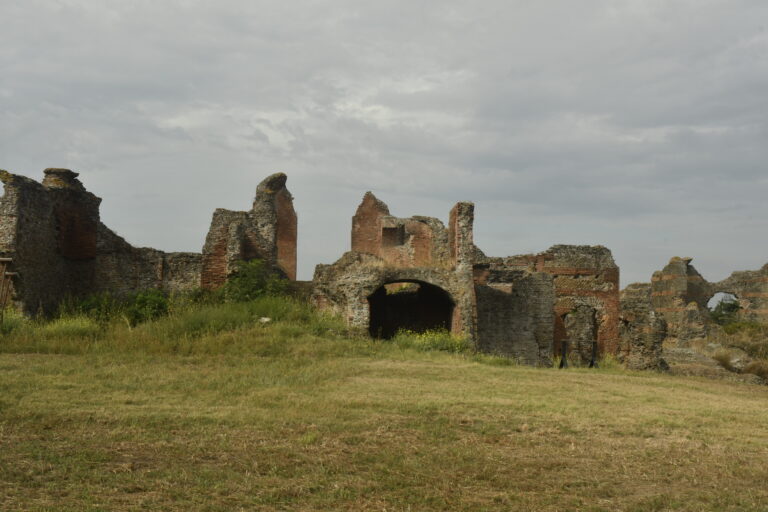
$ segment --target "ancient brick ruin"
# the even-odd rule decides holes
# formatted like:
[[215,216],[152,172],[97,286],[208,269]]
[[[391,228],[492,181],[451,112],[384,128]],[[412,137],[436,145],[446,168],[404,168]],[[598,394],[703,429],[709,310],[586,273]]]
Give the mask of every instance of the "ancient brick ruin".
[[211,289],[221,286],[234,271],[236,262],[254,259],[262,259],[268,262],[286,278],[296,280],[296,267],[297,217],[293,207],[293,200],[285,185],[287,178],[282,172],[270,176],[258,185],[252,209],[248,211],[234,211],[219,209],[215,211],[202,253],[202,269],[200,280],[200,287]]
[[[486,257],[473,243],[474,205],[460,202],[451,210],[447,227],[438,219],[420,216],[400,218],[391,215],[387,206],[368,191],[353,218],[351,250],[333,265],[319,265],[315,271],[313,300],[319,307],[330,309],[344,316],[349,324],[369,331],[372,336],[389,336],[399,328],[444,327],[471,339],[479,350],[510,356],[526,364],[549,365],[566,338],[583,361],[589,361],[596,342],[600,351],[618,351],[619,273],[609,251],[602,247],[576,246],[556,246],[541,254],[494,258]],[[389,287],[397,283],[416,283],[417,291],[392,293]],[[419,320],[433,317],[435,321],[422,326],[407,318],[415,310]]]
[[42,183],[0,169],[0,177],[5,189],[0,202],[0,256],[13,258],[13,269],[18,275],[14,283],[14,302],[28,314],[52,314],[63,299],[104,292],[123,294],[153,288],[173,293],[200,287],[214,287],[222,284],[234,269],[234,262],[240,259],[261,258],[290,278],[295,278],[296,258],[296,216],[293,210],[292,198],[285,188],[285,174],[274,174],[259,184],[252,210],[247,212],[215,211],[203,253],[166,253],[155,249],[134,247],[100,222],[99,209],[101,199],[86,190],[78,179],[78,174],[66,169],[45,169]]
[[[525,364],[549,366],[566,346],[572,360],[587,363],[597,353],[614,355],[634,369],[665,369],[664,347],[685,347],[706,336],[708,325],[707,303],[718,291],[733,294],[739,300],[741,318],[768,323],[768,265],[757,271],[738,272],[718,283],[708,283],[691,264],[691,258],[674,258],[647,283],[635,283],[620,292],[619,271],[607,247],[556,245],[543,253],[489,258],[473,242],[474,204],[460,201],[450,212],[447,225],[435,218],[419,216],[404,218],[393,216],[385,204],[368,191],[352,219],[351,248],[336,263],[316,267],[310,295],[315,306],[340,314],[349,325],[376,337],[392,337],[400,328],[421,331],[440,327],[467,337],[478,350],[512,357]],[[202,253],[166,253],[155,249],[134,247],[101,223],[99,212],[100,199],[85,189],[74,171],[63,169],[45,169],[42,183],[0,170],[5,195],[0,198],[0,257],[13,259],[13,298],[18,307],[29,314],[51,314],[63,298],[105,292],[120,294],[155,288],[169,292],[220,287],[235,270],[237,262],[259,258],[285,278],[296,280],[297,218],[284,173],[272,174],[259,184],[250,211],[215,210]]]

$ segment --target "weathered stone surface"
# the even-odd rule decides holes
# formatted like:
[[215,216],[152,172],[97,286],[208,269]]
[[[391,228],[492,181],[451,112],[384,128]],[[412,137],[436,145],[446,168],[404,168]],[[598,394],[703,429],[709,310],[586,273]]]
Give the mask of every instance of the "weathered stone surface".
[[524,364],[551,366],[553,350],[554,305],[554,290],[551,274],[521,270],[503,271],[499,270],[479,272],[483,269],[476,267],[477,282],[475,286],[477,314],[477,348],[483,352],[494,353],[512,357]]
[[366,331],[370,328],[371,311],[369,300],[380,288],[389,283],[406,282],[423,283],[439,288],[447,294],[453,304],[451,323],[451,331],[474,338],[474,293],[471,277],[446,269],[427,267],[398,267],[390,265],[380,257],[370,254],[350,251],[344,254],[338,261],[331,265],[318,265],[315,270],[312,300],[319,308],[333,311],[341,315],[351,327]]
[[663,357],[663,344],[667,334],[667,328],[666,323],[662,316],[653,310],[651,300],[651,285],[647,283],[634,283],[621,292],[621,309],[620,326],[621,346],[617,355],[630,369],[645,370],[664,370],[669,367]]
[[[451,332],[467,335],[480,350],[513,357],[527,364],[551,365],[554,292],[551,275],[527,269],[490,268],[489,264],[476,265],[477,254],[482,254],[473,244],[474,206],[470,203],[459,203],[451,210],[447,229],[438,219],[419,216],[407,218],[393,217],[385,204],[368,191],[352,220],[352,250],[332,265],[319,265],[315,271],[313,301],[320,307],[330,309],[344,316],[350,325],[373,331],[375,326],[383,325],[384,334],[391,334],[397,323],[391,318],[399,302],[411,301],[423,318],[439,317],[441,313],[436,309],[418,303],[419,294],[385,301],[385,284],[399,282],[413,282],[426,285],[422,294],[431,293],[433,302],[440,303],[439,296],[431,287],[442,289],[454,306],[450,323]],[[409,326],[414,324],[409,311],[400,310],[400,325]],[[387,307],[382,311],[377,308],[386,303]]]
[[619,309],[619,270],[615,263],[609,250],[601,246],[581,246],[557,245],[542,253],[498,258],[484,256],[480,250],[475,248],[476,265],[486,265],[492,271],[526,270],[530,272],[542,272],[552,276],[555,296],[554,307],[554,354],[559,356],[563,341],[569,337],[565,324],[565,318],[580,306],[587,306],[595,310],[595,324],[597,331],[598,354],[617,353],[619,341],[618,327]]
[[[673,257],[663,270],[654,273],[651,282],[652,287],[651,298],[652,306],[655,312],[663,315],[668,325],[668,337],[677,339],[683,346],[687,346],[692,338],[698,336],[703,331],[705,336],[704,316],[692,310],[697,308],[701,314],[706,308],[707,302],[713,294],[711,287],[691,264],[691,258],[685,258]],[[689,307],[693,302],[694,306]]]
[[710,283],[703,278],[691,263],[692,259],[673,257],[665,268],[652,274],[652,304],[655,311],[664,316],[668,324],[668,336],[681,347],[687,347],[696,340],[706,337],[708,321],[708,301],[718,292],[733,294],[737,299],[741,308],[738,313],[739,318],[768,324],[768,265],[763,266],[760,270],[735,272],[728,278],[720,282]]
[[[390,318],[394,302],[383,300],[386,292],[381,289],[388,284],[400,282],[411,282],[425,285],[425,290],[418,296],[424,299],[426,291],[436,297],[441,293],[432,290],[432,286],[442,291],[450,304],[450,321],[448,326],[452,332],[465,335],[474,341],[476,328],[475,294],[470,256],[473,252],[472,233],[474,210],[472,203],[458,203],[451,212],[449,229],[437,219],[419,216],[407,218],[393,217],[384,203],[368,192],[364,197],[352,220],[352,250],[332,265],[318,265],[315,271],[313,301],[319,307],[332,310],[342,315],[352,327],[369,330],[384,318]],[[440,316],[430,308],[417,304],[413,307],[431,311],[430,316]],[[384,330],[389,334],[397,325],[387,325]],[[408,327],[413,323],[402,320],[403,327]]]
[[581,363],[589,363],[592,357],[593,347],[597,342],[597,312],[595,308],[587,304],[580,304],[564,315],[563,322],[566,333],[566,340],[569,344],[568,353],[571,358],[575,357],[579,359]]
[[218,209],[214,212],[211,224],[202,253],[202,272],[201,283],[204,288],[216,288],[222,285],[233,272],[237,261],[246,261],[257,258],[263,260],[293,281],[296,277],[296,261],[297,217],[293,208],[292,197],[285,185],[287,178],[284,173],[277,173],[268,177],[258,185],[252,209],[246,212]]
[[755,271],[737,271],[723,281],[710,284],[709,293],[713,295],[718,292],[734,294],[740,305],[739,317],[746,320],[768,324],[768,263],[760,269]]
[[352,220],[352,251],[367,253],[380,257],[389,264],[401,267],[447,266],[453,264],[451,252],[451,247],[455,244],[449,244],[449,232],[440,220],[430,217],[416,216],[408,218],[400,218],[390,215],[387,205],[375,197],[371,192],[367,191]]
[[42,183],[0,170],[5,192],[0,201],[0,255],[13,258],[13,268],[18,274],[14,282],[14,299],[25,312],[32,314],[53,312],[62,298],[106,291],[117,293],[127,293],[149,288],[177,291],[198,286],[200,279],[200,254],[166,253],[152,249],[135,248],[100,223],[99,212],[100,199],[86,190],[77,178],[78,174],[66,169],[46,169]]

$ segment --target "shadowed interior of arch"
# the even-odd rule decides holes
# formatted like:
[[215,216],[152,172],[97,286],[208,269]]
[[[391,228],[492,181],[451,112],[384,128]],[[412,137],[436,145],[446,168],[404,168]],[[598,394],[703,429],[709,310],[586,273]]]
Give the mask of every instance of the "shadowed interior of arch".
[[370,312],[369,332],[372,337],[388,339],[393,337],[400,329],[416,332],[423,332],[436,329],[450,329],[454,303],[448,293],[439,287],[424,282],[408,281],[403,281],[384,284],[368,297]]

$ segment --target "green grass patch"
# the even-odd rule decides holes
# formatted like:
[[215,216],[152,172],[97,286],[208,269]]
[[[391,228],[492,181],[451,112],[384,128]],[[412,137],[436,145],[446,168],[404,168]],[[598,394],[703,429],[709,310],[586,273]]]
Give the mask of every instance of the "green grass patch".
[[0,510],[371,510],[704,511],[763,511],[768,499],[767,387],[626,371],[604,359],[600,369],[539,369],[517,365],[510,359],[474,353],[463,340],[445,332],[401,333],[391,341],[352,336],[338,319],[319,314],[300,300],[263,295],[246,302],[171,305],[166,315],[135,325],[114,318],[104,322],[76,315],[42,323],[9,316],[0,345]]

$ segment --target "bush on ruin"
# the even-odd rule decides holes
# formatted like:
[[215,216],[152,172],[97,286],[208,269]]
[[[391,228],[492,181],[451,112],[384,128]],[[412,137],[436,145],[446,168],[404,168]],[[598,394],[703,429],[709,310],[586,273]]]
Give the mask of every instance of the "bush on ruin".
[[262,260],[254,259],[254,260],[238,262],[236,271],[228,280],[222,288],[223,297],[229,302],[247,302],[265,295],[283,295],[287,293],[289,283],[286,279],[282,278]]

